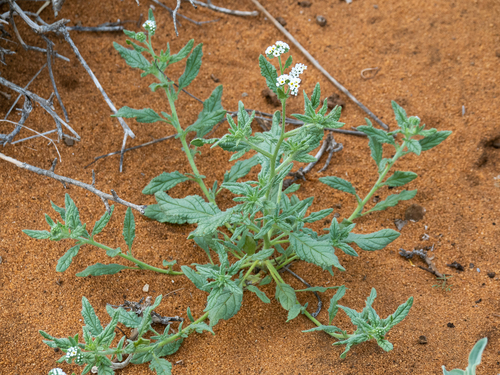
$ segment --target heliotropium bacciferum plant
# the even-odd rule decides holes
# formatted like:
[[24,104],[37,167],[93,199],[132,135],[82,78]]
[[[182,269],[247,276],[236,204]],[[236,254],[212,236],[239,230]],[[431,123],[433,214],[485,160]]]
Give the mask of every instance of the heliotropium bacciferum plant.
[[[304,113],[292,115],[305,123],[302,127],[287,131],[285,124],[287,100],[295,100],[306,65],[294,64],[286,43],[278,41],[259,57],[260,70],[268,86],[279,98],[283,107],[274,113],[270,131],[254,133],[251,126],[255,113],[249,113],[240,101],[235,119],[226,113],[221,104],[222,86],[218,86],[205,101],[197,120],[189,126],[182,126],[176,110],[176,103],[181,92],[197,77],[202,61],[202,44],[195,46],[192,40],[176,54],[172,54],[169,45],[157,55],[152,44],[156,24],[151,11],[145,26],[147,33],[126,31],[132,50],[115,43],[115,47],[129,66],[143,70],[142,76],[152,75],[157,81],[149,86],[153,91],[162,90],[167,98],[169,110],[160,114],[149,108],[137,109],[122,107],[115,116],[134,118],[141,123],[163,122],[174,129],[193,173],[165,172],[151,181],[143,190],[143,194],[154,194],[157,203],[146,207],[145,215],[160,222],[178,225],[196,223],[196,229],[188,235],[207,254],[208,264],[182,265],[180,271],[174,271],[175,262],[164,262],[163,268],[149,265],[132,256],[132,245],[135,234],[134,218],[130,209],[126,212],[123,235],[129,251],[109,247],[96,241],[95,237],[109,221],[111,213],[105,213],[89,234],[81,223],[77,208],[68,195],[65,209],[52,205],[60,213],[64,223],[55,223],[46,215],[51,231],[25,231],[29,236],[54,240],[71,239],[76,243],[58,263],[58,272],[67,269],[80,247],[87,244],[104,249],[109,256],[123,258],[135,264],[131,267],[116,264],[91,266],[77,276],[112,274],[125,269],[147,269],[172,275],[183,274],[199,289],[208,294],[205,314],[196,321],[189,315],[194,325],[209,320],[208,328],[233,316],[240,310],[245,290],[254,293],[266,304],[271,301],[259,286],[274,282],[275,297],[288,313],[288,321],[303,313],[318,326],[315,330],[322,330],[338,340],[335,345],[346,345],[345,355],[352,345],[373,339],[385,350],[392,350],[392,345],[384,338],[388,331],[407,316],[413,301],[411,297],[388,317],[382,320],[371,306],[377,293],[373,290],[362,313],[337,304],[345,292],[345,287],[318,287],[296,290],[283,280],[279,270],[295,261],[301,260],[320,267],[333,275],[333,269],[345,271],[335,253],[336,248],[352,256],[358,256],[354,245],[365,251],[381,250],[399,236],[398,232],[387,228],[371,234],[353,233],[356,219],[370,212],[383,210],[415,196],[416,190],[395,193],[365,212],[365,207],[376,191],[384,186],[401,187],[417,177],[416,173],[399,171],[388,174],[398,159],[410,153],[419,154],[436,146],[448,137],[450,132],[425,129],[417,117],[408,117],[403,109],[393,101],[393,106],[399,129],[389,132],[374,128],[369,121],[358,129],[366,134],[379,177],[372,189],[362,199],[350,182],[337,177],[323,177],[320,181],[335,189],[354,195],[358,205],[351,216],[340,222],[333,218],[326,234],[317,233],[307,225],[322,220],[332,213],[332,208],[308,213],[314,197],[301,200],[293,193],[301,186],[294,184],[283,190],[283,181],[296,162],[311,162],[317,160],[309,153],[318,147],[326,129],[339,128],[345,125],[340,122],[341,108],[337,106],[330,113],[325,99],[322,104],[320,85],[316,85],[310,98],[304,91]],[[220,182],[214,181],[209,188],[196,165],[196,156],[206,144],[233,153],[229,161],[237,161]],[[321,324],[297,298],[297,292],[324,291],[333,288],[338,289],[330,303],[328,324]],[[176,198],[169,196],[168,190],[187,180],[198,184],[202,194]],[[331,324],[339,308],[343,309],[357,329],[351,334]],[[225,210],[219,208],[217,198],[224,188],[235,195],[235,205]],[[220,138],[205,139],[216,124],[224,120],[225,115],[229,125],[228,133]],[[176,80],[168,71],[169,65],[186,60],[184,73]],[[395,148],[393,158],[383,158],[383,144]],[[256,180],[242,180],[256,166],[261,167]],[[137,353],[129,343],[132,360]],[[81,347],[84,361],[88,349]],[[100,365],[105,367],[109,360],[101,359]],[[103,349],[104,356],[114,354]]]

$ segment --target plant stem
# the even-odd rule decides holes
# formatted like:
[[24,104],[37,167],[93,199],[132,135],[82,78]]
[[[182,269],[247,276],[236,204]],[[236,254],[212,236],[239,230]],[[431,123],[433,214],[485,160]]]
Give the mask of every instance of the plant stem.
[[296,255],[294,255],[288,259],[283,263],[279,265],[276,269],[278,270],[284,267],[295,260],[299,259],[300,258]]
[[[148,264],[137,259],[131,255],[123,253],[116,254],[123,258],[132,262],[142,269],[146,269],[160,273],[172,275],[185,275],[181,272],[171,270],[167,270],[155,267]],[[85,238],[83,237],[79,237],[78,240],[81,243],[92,245],[107,251],[109,250],[113,251],[114,249],[103,244],[93,241],[95,240]]]
[[253,270],[257,265],[260,261],[258,260],[256,261],[254,261],[250,267],[247,272],[240,281],[239,283],[239,287],[242,287],[243,284],[246,279],[251,273]]
[[277,284],[278,283],[284,283],[283,279],[281,277],[276,269],[269,260],[266,260],[265,263],[271,275]]
[[383,171],[379,175],[379,177],[373,187],[364,199],[360,202],[358,202],[358,206],[355,210],[347,220],[351,222],[357,218],[363,215],[361,212],[366,204],[378,189],[382,186],[381,184],[387,174],[398,158],[402,155],[404,148],[406,145],[406,141],[404,141],[400,148],[399,148],[394,156],[386,165]]
[[[304,313],[310,320],[318,326],[318,327],[324,325],[320,322],[315,318],[306,310],[305,309]],[[340,334],[328,332],[325,331],[325,333],[329,334],[331,336],[342,340],[347,338],[351,335],[348,335]]]

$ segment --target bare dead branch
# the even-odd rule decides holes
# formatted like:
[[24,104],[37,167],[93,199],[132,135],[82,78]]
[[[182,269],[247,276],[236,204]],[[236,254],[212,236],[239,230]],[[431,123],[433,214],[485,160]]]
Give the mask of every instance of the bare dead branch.
[[[49,170],[42,169],[19,161],[0,152],[0,159],[4,160],[13,164],[20,168],[48,177],[52,178],[65,184],[71,184],[87,190],[101,198],[104,201],[113,201],[136,210],[142,214],[145,212],[146,205],[137,205],[126,201],[118,197],[118,195],[112,190],[113,195],[108,194],[96,189],[96,188],[91,185],[63,176],[55,174]],[[110,208],[108,204],[107,209]]]
[[87,32],[110,32],[123,31],[125,27],[121,26],[99,26],[93,27],[73,26],[69,26],[66,28],[70,31]]
[[207,3],[202,2],[197,0],[192,0],[193,3],[212,10],[223,13],[238,16],[252,16],[254,17],[259,15],[259,12],[255,11],[243,11],[233,10],[221,7],[216,6],[212,4],[211,5],[211,0],[207,0]]
[[[215,22],[219,21],[219,19],[206,21],[197,21],[193,20],[190,18],[179,13],[177,13],[177,15],[196,25],[200,26],[206,24]],[[157,0],[151,0],[151,1],[169,11],[172,16],[173,14],[173,10],[159,1]],[[179,26],[183,26],[180,24],[179,22]]]

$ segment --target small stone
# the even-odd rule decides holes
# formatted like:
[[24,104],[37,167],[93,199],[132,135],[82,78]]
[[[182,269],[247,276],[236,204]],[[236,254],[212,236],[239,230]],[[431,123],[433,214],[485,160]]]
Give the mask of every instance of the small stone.
[[149,290],[149,284],[145,284],[142,290],[143,290],[143,292],[147,293]]
[[470,263],[469,265],[469,269],[470,267],[471,269],[474,268],[474,264],[472,263]]
[[319,15],[317,16],[316,17],[316,22],[319,26],[323,27],[326,26],[327,22],[326,18],[320,15]]
[[377,195],[373,197],[373,203],[376,203],[380,201],[380,196]]
[[340,217],[340,213],[335,213],[334,216],[334,218],[339,218]]
[[378,5],[373,5],[374,9],[378,9]]
[[455,261],[450,264],[447,264],[448,267],[457,269],[459,271],[464,271],[464,267],[460,264],[457,262]]
[[216,83],[217,83],[221,80],[214,75],[215,74],[211,74],[211,79]]
[[494,272],[488,272],[487,275],[488,277],[493,279],[496,275],[496,273]]
[[394,222],[395,225],[398,231],[401,231],[404,226],[408,223],[408,221],[400,219],[396,219]]
[[280,16],[275,19],[279,22],[277,23],[279,23],[283,26],[286,26],[287,22],[286,21],[283,17]]
[[311,2],[306,0],[307,1],[298,1],[298,5],[301,7],[307,8],[305,7],[311,7],[312,3]]
[[3,261],[3,259],[0,255],[0,265]]
[[91,370],[91,373],[97,374],[98,372],[98,368],[97,366],[93,366]]
[[65,137],[63,137],[63,140],[66,145],[70,147],[73,146],[75,141],[72,139]]
[[408,220],[413,222],[417,222],[423,219],[424,216],[426,211],[425,208],[417,204],[411,204],[413,205],[409,206],[405,213],[405,220]]
[[450,322],[448,324],[447,322],[447,327],[450,328],[455,328],[454,324]]
[[326,99],[328,100],[327,103],[328,107],[330,110],[337,106],[337,105],[343,108],[345,107],[345,102],[341,99],[339,95],[334,93]]
[[495,148],[500,148],[500,137],[495,138],[492,142],[492,146]]
[[422,344],[423,345],[428,343],[426,336],[422,335],[420,336],[419,337],[419,344]]
[[275,93],[268,88],[264,89],[263,89],[261,93],[268,103],[276,107],[281,105],[281,101],[280,101]]
[[242,97],[248,97],[248,93],[244,92],[243,94],[242,92]]
[[481,297],[480,299],[475,301],[476,304],[480,303],[482,301]]

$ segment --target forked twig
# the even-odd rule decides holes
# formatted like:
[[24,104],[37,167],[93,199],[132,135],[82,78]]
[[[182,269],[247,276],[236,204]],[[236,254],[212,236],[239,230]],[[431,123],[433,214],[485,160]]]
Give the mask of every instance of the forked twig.
[[[223,13],[238,16],[258,16],[260,12],[254,11],[243,11],[233,10],[221,7],[216,6],[212,4],[211,5],[211,0],[207,0],[207,3],[202,2],[197,0],[192,0],[193,3],[212,10]],[[187,1],[189,0],[184,0]]]
[[257,0],[251,0],[274,24],[306,57],[315,67],[319,70],[342,92],[347,96],[362,109],[375,121],[381,126],[388,131],[389,127],[384,123],[374,114],[365,106],[354,97],[347,89],[331,76],[307,50],[282,26]]

